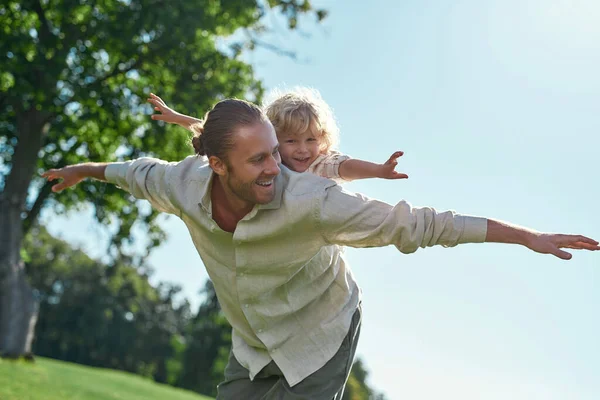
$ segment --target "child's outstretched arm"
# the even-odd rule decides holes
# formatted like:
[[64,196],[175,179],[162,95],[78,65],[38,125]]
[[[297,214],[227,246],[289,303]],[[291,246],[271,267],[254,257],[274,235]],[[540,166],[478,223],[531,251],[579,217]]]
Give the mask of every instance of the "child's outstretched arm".
[[202,120],[176,112],[176,111],[168,107],[164,101],[158,96],[152,93],[151,94],[147,101],[153,105],[154,105],[154,110],[160,112],[160,114],[154,114],[150,117],[154,120],[160,120],[165,122],[179,125],[184,128],[191,131],[190,127],[196,123],[202,122]]
[[395,168],[398,163],[397,159],[403,155],[403,151],[397,151],[391,155],[389,159],[384,164],[378,164],[366,161],[355,159],[349,159],[342,162],[339,167],[339,174],[342,179],[346,180],[350,180],[370,178],[397,179],[407,179],[409,175],[395,171]]

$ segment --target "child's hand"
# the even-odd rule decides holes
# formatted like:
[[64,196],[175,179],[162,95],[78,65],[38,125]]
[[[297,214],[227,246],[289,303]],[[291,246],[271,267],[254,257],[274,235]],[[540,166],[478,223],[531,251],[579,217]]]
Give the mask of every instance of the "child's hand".
[[160,112],[160,114],[154,114],[150,117],[154,120],[164,121],[168,123],[174,123],[178,125],[181,114],[168,107],[164,101],[159,97],[155,94],[151,93],[147,101],[153,105],[154,105],[154,110]]
[[398,151],[393,153],[390,157],[384,164],[380,164],[379,173],[378,177],[386,179],[407,179],[409,175],[395,171],[395,168],[399,162],[396,160],[404,154],[402,151]]

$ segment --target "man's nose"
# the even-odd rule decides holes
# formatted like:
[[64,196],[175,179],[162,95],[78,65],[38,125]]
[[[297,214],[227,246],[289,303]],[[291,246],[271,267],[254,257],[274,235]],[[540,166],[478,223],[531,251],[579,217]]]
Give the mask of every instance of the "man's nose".
[[280,172],[279,161],[278,157],[271,156],[269,159],[267,166],[264,171],[266,174],[273,175],[278,175]]

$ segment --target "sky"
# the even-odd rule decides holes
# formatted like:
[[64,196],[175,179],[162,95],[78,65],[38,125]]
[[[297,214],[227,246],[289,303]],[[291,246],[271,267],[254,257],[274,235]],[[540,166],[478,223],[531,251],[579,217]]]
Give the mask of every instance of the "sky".
[[[365,180],[347,184],[345,188],[394,204],[405,198],[410,204],[504,220],[548,232],[577,233],[600,239],[599,199],[600,97],[600,3],[595,0],[418,0],[312,1],[331,13],[322,26],[303,19],[302,33],[289,33],[276,17],[269,21],[277,32],[267,38],[271,43],[297,51],[297,61],[260,49],[246,56],[267,88],[300,85],[315,87],[333,108],[341,129],[340,151],[357,158],[383,163],[395,149],[405,151],[397,169],[410,175],[405,181]],[[570,262],[532,252],[523,247],[497,244],[470,244],[448,249],[434,246],[405,256],[392,247],[376,249],[349,249],[346,255],[363,293],[364,318],[358,352],[370,372],[369,382],[392,400],[469,399],[600,399],[600,316],[600,254],[577,252]],[[154,279],[179,283],[195,305],[207,275],[183,224],[174,218],[162,219],[169,238],[149,259],[155,270]],[[103,235],[88,210],[59,217],[46,212],[42,216],[50,231],[85,248],[92,256],[101,256]]]

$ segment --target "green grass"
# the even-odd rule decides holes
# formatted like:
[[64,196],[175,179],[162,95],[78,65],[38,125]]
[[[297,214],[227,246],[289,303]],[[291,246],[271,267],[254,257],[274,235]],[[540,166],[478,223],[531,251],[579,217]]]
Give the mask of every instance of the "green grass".
[[0,359],[0,400],[209,400],[209,398],[187,391],[156,383],[136,375],[108,369],[95,368],[38,357],[34,363],[29,363],[22,361],[17,362]]

